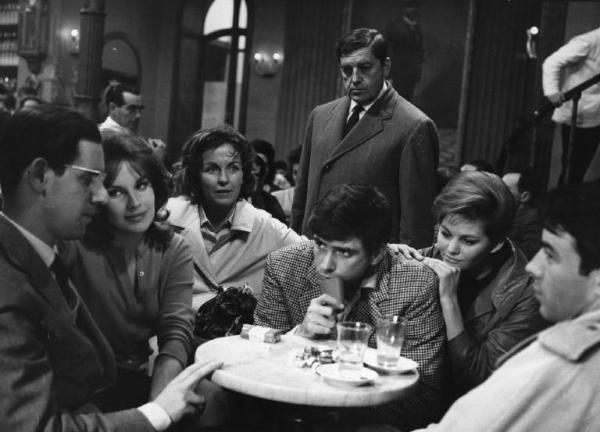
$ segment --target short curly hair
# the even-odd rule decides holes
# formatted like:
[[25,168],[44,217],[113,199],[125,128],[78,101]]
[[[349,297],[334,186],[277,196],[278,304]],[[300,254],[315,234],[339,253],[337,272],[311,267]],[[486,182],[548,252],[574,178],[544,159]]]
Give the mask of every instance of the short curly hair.
[[255,182],[252,169],[255,152],[245,137],[228,124],[207,129],[199,130],[190,137],[184,145],[182,151],[182,180],[181,189],[183,194],[188,196],[193,204],[202,204],[203,198],[200,176],[203,163],[202,156],[206,151],[213,150],[224,144],[230,144],[240,156],[242,166],[243,180],[239,198],[248,198],[253,191]]
[[459,215],[468,220],[479,220],[483,222],[486,235],[494,242],[498,242],[506,236],[511,228],[516,210],[516,204],[514,198],[509,189],[499,176],[485,171],[468,171],[460,173],[451,179],[435,200],[432,209],[435,218],[438,224],[448,215]]

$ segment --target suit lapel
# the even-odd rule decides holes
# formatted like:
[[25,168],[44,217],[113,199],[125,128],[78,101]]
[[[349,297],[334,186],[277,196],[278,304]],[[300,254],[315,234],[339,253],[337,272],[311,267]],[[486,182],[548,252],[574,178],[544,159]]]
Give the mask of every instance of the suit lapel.
[[[90,343],[90,348],[95,349],[100,360],[102,378],[98,385],[114,382],[115,372],[115,362],[113,352],[105,338],[101,333],[80,297],[75,324],[66,300],[52,274],[39,255],[22,235],[4,216],[0,215],[0,248],[4,248],[4,255],[15,267],[28,275],[30,279],[31,287],[57,312],[44,315],[46,321],[43,325],[49,328],[60,328],[65,325],[73,325]],[[72,347],[74,353],[81,349],[80,344]]]
[[[384,127],[384,122],[392,116],[393,108],[389,102],[393,95],[393,90],[390,86],[382,96],[364,115],[352,130],[334,147],[326,161],[325,164],[330,163],[359,146],[365,143],[372,137],[382,131]],[[341,137],[341,133],[350,102],[348,97],[346,102],[338,105],[340,111],[343,105],[345,111],[341,114],[342,121],[339,125],[339,131],[337,136]],[[334,127],[337,122],[331,122]],[[339,115],[338,110],[335,115]]]
[[50,270],[44,263],[39,255],[22,235],[4,216],[0,216],[0,241],[1,245],[5,250],[5,256],[15,267],[20,269],[30,277],[32,285],[49,304],[60,313],[71,319],[71,314],[66,300],[60,288],[56,282]]
[[325,151],[325,155],[331,155],[339,145],[342,138],[342,132],[348,112],[350,104],[350,100],[347,96],[341,102],[336,105],[328,112],[328,117],[324,118],[325,127],[323,131],[323,136],[328,138],[323,141],[326,146]]

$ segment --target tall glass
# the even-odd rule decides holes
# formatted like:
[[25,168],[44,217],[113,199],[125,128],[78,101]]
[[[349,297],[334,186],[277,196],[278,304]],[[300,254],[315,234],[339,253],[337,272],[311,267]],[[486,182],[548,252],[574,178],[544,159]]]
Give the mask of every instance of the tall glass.
[[339,356],[338,359],[338,365],[340,372],[347,371],[360,370],[363,365],[363,361],[366,351],[369,337],[372,331],[372,327],[366,323],[358,322],[346,321],[337,324],[337,339]]
[[392,368],[397,366],[400,356],[405,337],[405,333],[407,324],[407,320],[399,316],[395,315],[378,319],[376,336],[377,338],[377,364],[382,367]]

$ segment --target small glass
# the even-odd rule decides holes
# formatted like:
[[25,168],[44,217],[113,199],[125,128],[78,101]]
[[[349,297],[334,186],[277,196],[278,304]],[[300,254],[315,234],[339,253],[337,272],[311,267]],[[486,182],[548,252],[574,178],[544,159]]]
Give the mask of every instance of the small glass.
[[338,360],[338,367],[340,371],[351,371],[360,370],[363,366],[363,361],[366,351],[369,337],[372,331],[372,327],[366,323],[358,322],[346,321],[337,324],[337,335],[338,351],[339,355]]
[[392,368],[397,366],[400,356],[402,347],[404,342],[407,320],[399,316],[395,315],[378,319],[376,336],[377,340],[377,364],[382,367],[387,368]]

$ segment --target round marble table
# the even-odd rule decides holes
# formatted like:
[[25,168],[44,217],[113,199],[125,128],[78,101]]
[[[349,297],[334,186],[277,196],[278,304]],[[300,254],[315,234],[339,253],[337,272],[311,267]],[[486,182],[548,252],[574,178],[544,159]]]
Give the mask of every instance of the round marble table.
[[381,375],[371,384],[358,387],[339,387],[328,384],[310,368],[299,368],[292,364],[293,350],[308,346],[331,345],[331,343],[318,342],[291,335],[283,335],[281,341],[275,344],[270,344],[244,339],[239,336],[233,336],[214,339],[199,346],[196,351],[195,360],[200,361],[214,359],[224,362],[223,367],[212,374],[212,381],[224,388],[259,398],[300,405],[331,407],[363,407],[381,404],[397,399],[418,381],[418,372],[394,376]]

